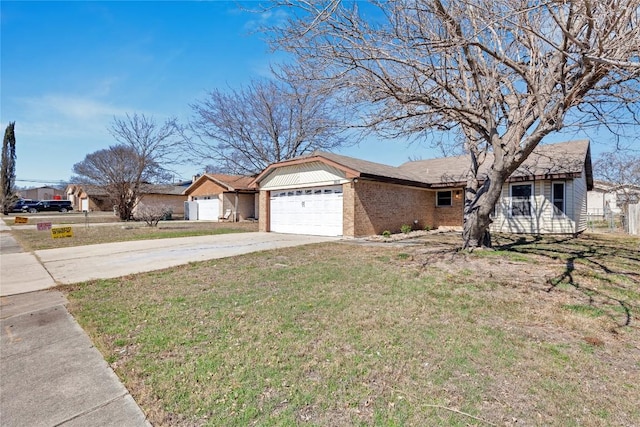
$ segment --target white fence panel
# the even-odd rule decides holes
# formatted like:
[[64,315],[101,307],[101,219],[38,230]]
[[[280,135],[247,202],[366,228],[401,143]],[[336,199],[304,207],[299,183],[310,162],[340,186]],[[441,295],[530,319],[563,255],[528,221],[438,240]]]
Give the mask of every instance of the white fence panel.
[[636,204],[632,204],[628,205],[628,219],[627,221],[629,234],[640,235],[640,203]]

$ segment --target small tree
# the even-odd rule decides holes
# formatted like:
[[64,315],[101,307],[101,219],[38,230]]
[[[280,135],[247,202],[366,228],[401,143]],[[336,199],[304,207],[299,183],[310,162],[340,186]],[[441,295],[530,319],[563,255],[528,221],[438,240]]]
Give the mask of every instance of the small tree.
[[2,149],[1,170],[0,172],[1,202],[3,214],[8,215],[10,206],[14,204],[17,199],[15,187],[15,171],[16,151],[15,146],[16,142],[15,135],[15,122],[10,122],[5,131]]
[[149,118],[143,115],[134,114],[123,119],[114,118],[110,131],[119,144],[87,155],[83,161],[74,165],[73,170],[76,175],[75,180],[79,182],[99,186],[107,191],[111,200],[117,208],[121,220],[131,220],[136,203],[143,197],[142,185],[146,183],[168,182],[172,174],[166,165],[170,164],[176,151],[177,136],[178,132],[174,119],[167,120],[163,125],[158,125],[153,118]]
[[254,80],[249,85],[238,90],[212,90],[206,99],[192,104],[194,116],[188,128],[191,134],[189,148],[194,157],[201,161],[214,163],[217,170],[228,173],[253,175],[259,173],[271,163],[310,153],[317,149],[330,150],[345,144],[347,140],[341,131],[343,127],[342,111],[333,106],[329,97],[308,84],[282,79],[277,80]]

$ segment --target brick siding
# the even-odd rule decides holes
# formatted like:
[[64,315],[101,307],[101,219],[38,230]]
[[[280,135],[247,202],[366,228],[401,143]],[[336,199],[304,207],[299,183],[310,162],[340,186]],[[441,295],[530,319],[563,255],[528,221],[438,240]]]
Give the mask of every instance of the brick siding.
[[[356,183],[344,184],[344,221],[345,235],[354,237],[380,234],[386,230],[398,233],[403,225],[410,225],[415,229],[423,229],[427,226],[434,227],[435,192],[428,190],[397,185],[364,180],[360,180]],[[413,222],[417,220],[417,225]]]

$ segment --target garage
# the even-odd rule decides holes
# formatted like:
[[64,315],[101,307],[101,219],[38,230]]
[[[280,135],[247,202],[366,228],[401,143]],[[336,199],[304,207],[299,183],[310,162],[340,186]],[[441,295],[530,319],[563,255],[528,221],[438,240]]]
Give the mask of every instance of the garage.
[[219,204],[219,199],[206,199],[204,200],[194,200],[197,204],[197,220],[210,220],[217,221],[220,215]]
[[343,232],[343,191],[341,185],[334,186],[290,189],[277,191],[271,191],[270,204],[270,230],[274,232],[297,234],[303,234],[327,236],[341,236]]

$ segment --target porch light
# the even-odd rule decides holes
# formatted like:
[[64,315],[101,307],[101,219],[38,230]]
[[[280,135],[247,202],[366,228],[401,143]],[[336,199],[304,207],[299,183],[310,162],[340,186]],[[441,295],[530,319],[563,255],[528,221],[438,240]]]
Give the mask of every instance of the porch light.
[[461,194],[460,190],[456,190],[455,194],[455,198],[458,199],[459,199]]

